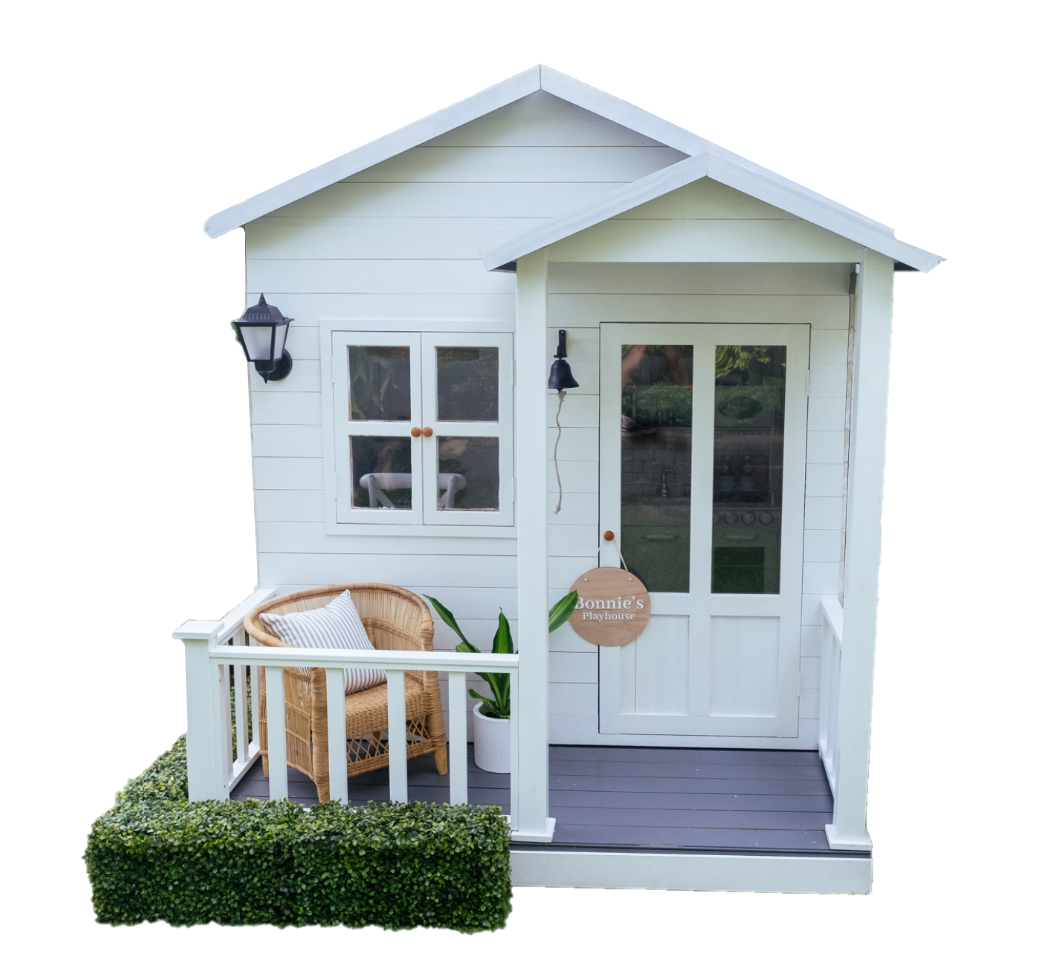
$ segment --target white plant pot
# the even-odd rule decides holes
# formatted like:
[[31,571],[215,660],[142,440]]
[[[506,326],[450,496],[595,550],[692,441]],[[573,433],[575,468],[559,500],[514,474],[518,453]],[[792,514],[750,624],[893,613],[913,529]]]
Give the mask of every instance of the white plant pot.
[[473,709],[474,721],[473,728],[475,761],[478,767],[486,771],[498,773],[510,773],[510,720],[493,718],[481,714],[481,703],[476,703]]

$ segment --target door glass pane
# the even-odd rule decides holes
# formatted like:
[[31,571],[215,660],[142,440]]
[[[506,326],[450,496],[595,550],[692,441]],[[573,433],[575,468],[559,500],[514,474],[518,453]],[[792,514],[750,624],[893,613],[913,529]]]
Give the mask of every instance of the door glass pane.
[[692,345],[623,345],[621,353],[622,402],[621,415],[621,545],[625,562],[652,592],[688,592],[690,551],[693,351]]
[[410,348],[387,346],[349,346],[349,417],[353,420],[409,421],[411,417],[410,366]]
[[782,502],[786,346],[717,346],[715,373],[714,424],[712,592],[719,593],[778,593],[780,585],[780,553]]
[[437,418],[442,421],[498,421],[498,347],[436,347],[437,373]]
[[350,441],[352,503],[354,508],[412,509],[411,438],[405,437],[351,436]]
[[499,439],[494,437],[453,437],[438,437],[439,468],[437,493],[439,510],[478,511],[499,511]]

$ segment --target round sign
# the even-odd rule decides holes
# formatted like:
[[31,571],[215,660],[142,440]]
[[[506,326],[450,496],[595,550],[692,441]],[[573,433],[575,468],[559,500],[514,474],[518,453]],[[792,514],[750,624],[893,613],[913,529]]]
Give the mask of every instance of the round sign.
[[650,614],[650,598],[647,589],[635,575],[620,568],[608,566],[592,569],[578,578],[571,588],[578,593],[578,601],[569,622],[578,635],[589,642],[603,646],[620,646],[636,638],[646,627]]

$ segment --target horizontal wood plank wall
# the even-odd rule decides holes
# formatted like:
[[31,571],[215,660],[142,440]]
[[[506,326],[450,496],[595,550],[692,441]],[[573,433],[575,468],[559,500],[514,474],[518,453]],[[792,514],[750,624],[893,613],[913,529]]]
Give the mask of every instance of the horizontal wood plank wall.
[[[541,91],[246,225],[247,302],[254,303],[260,291],[294,320],[287,345],[296,363],[287,381],[267,384],[249,371],[259,580],[288,592],[318,584],[378,580],[432,595],[453,610],[473,643],[488,648],[501,608],[517,627],[516,542],[513,538],[409,535],[329,535],[325,533],[321,419],[319,324],[323,318],[414,319],[432,322],[420,329],[513,331],[517,282],[512,274],[486,272],[479,250],[684,158],[684,154]],[[571,457],[572,502],[561,513],[582,521],[551,540],[551,596],[561,596],[574,579],[579,556],[589,551],[596,526],[596,447],[565,441],[561,458]],[[597,681],[585,649],[568,637],[553,674],[569,710]],[[596,396],[584,411],[578,400],[566,415],[596,423]],[[438,619],[435,645],[450,650],[458,641]],[[580,665],[570,659],[572,652],[588,661]],[[472,677],[470,687],[485,689]]]
[[[621,321],[678,322],[811,322],[811,367],[804,553],[800,720],[798,739],[655,738],[601,735],[598,730],[598,651],[567,627],[551,636],[551,742],[573,744],[646,744],[816,748],[820,649],[819,597],[837,594],[841,546],[849,268],[848,264],[672,264],[595,262],[555,264],[551,267],[548,344],[552,358],[559,328],[568,330],[567,358],[580,387],[567,393],[561,416],[563,432],[558,455],[565,491],[561,514],[553,516],[556,486],[551,494],[551,542],[580,539],[573,558],[565,546],[551,562],[551,583],[570,582],[590,566],[598,547],[598,486],[597,482],[599,323]],[[706,199],[714,223],[732,214],[730,195],[717,194]],[[766,206],[745,198],[736,203],[750,221],[777,221],[776,215],[763,212]],[[556,397],[549,399],[549,442],[552,453]]]

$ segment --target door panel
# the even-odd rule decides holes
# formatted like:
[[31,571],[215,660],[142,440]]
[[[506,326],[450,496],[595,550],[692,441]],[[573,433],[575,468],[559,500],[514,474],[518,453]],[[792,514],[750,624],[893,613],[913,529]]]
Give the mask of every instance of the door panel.
[[635,713],[665,715],[688,715],[689,631],[689,616],[664,615],[651,619],[644,632],[633,641],[635,648],[634,659]]
[[646,583],[652,595],[652,616],[646,630],[629,646],[600,650],[600,731],[654,735],[797,736],[807,363],[809,327],[795,324],[601,324],[601,528],[614,531],[627,564]]
[[777,708],[776,688],[779,632],[777,619],[733,616],[712,616],[710,623],[711,669],[712,676],[710,706],[712,715],[731,716],[774,716]]

